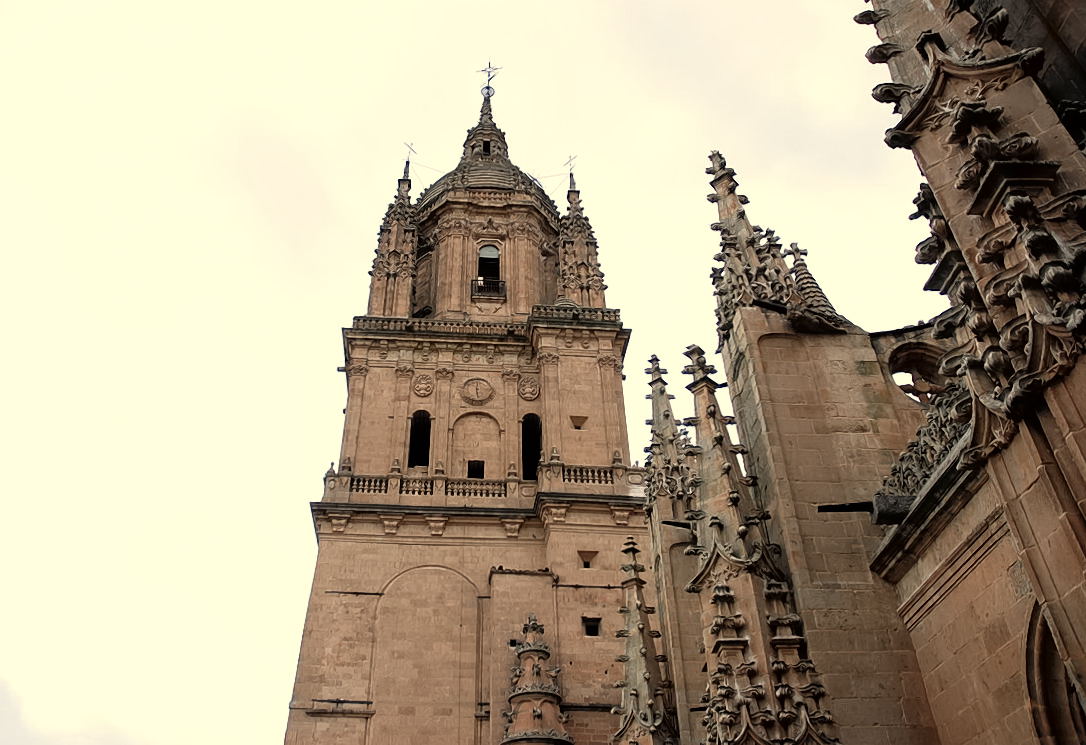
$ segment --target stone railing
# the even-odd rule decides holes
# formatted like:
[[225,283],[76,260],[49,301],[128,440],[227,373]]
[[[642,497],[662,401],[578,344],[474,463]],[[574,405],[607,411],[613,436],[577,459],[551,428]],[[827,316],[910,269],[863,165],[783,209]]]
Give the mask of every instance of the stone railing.
[[353,328],[357,330],[387,331],[394,332],[411,331],[504,337],[512,335],[524,336],[527,332],[527,324],[477,321],[441,320],[363,316],[354,317]]
[[376,476],[360,475],[350,477],[349,486],[350,493],[376,494],[384,494],[388,492],[388,476]]
[[612,467],[565,465],[562,468],[562,482],[567,483],[590,484],[614,484],[614,473]]
[[400,495],[406,497],[455,497],[504,498],[509,494],[518,494],[519,480],[448,479],[443,473],[432,476],[405,476],[398,473],[386,475],[332,475],[325,480],[325,496],[334,498],[335,493],[349,492],[345,501],[353,501],[352,495]]
[[617,323],[621,321],[619,311],[615,309],[582,307],[574,305],[534,305],[530,317],[530,321],[573,320]]
[[403,477],[400,482],[399,489],[399,494],[417,495],[428,496],[434,494],[434,481],[432,478],[420,477]]
[[898,523],[914,501],[969,429],[971,397],[967,389],[960,384],[951,384],[943,391],[932,396],[924,422],[892,468],[890,473],[873,497],[876,523]]
[[446,495],[457,497],[475,497],[504,498],[506,494],[506,482],[498,480],[466,479],[447,479],[445,487]]

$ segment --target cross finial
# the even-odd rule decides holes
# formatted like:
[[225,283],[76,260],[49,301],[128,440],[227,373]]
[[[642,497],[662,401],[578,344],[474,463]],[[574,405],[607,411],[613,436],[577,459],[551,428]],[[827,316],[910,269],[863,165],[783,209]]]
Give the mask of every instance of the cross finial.
[[668,373],[666,369],[661,368],[660,361],[654,353],[648,360],[650,366],[645,371],[645,373],[656,378]]
[[498,67],[494,67],[489,59],[488,60],[487,66],[478,71],[486,75],[486,83],[482,91],[484,96],[488,98],[495,94],[491,83],[498,71],[503,68]]
[[792,242],[787,250],[782,251],[782,255],[792,257],[797,262],[804,261],[804,257],[808,254],[808,251],[800,248],[796,242]]
[[707,362],[703,348],[696,345],[690,345],[684,353],[691,360],[691,364],[683,367],[683,373],[694,376],[694,380],[699,380],[717,372],[715,367]]
[[645,566],[638,563],[637,557],[640,552],[636,541],[632,536],[628,536],[621,551],[629,557],[629,564],[623,564],[620,568],[624,571],[629,573],[632,578],[640,579],[639,575],[641,571],[645,571]]

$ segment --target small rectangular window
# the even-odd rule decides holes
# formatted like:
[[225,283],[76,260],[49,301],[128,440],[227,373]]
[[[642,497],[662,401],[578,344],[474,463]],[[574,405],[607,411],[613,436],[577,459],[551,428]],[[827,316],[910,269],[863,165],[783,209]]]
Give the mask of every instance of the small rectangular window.
[[601,619],[597,617],[582,617],[582,624],[585,636],[594,637],[600,636],[600,629]]
[[491,142],[487,140],[483,140],[483,155],[491,155]]
[[478,479],[483,479],[485,472],[485,461],[477,460],[469,460],[467,463],[467,478]]
[[582,568],[591,568],[594,560],[598,553],[595,551],[578,551],[578,555],[582,564]]

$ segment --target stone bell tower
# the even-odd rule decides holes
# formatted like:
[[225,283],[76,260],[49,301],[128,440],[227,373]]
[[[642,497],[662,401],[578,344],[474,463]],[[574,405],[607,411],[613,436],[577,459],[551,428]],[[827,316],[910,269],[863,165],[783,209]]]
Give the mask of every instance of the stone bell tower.
[[[371,275],[368,311],[343,332],[348,391],[340,462],[325,474],[323,499],[311,505],[319,549],[286,736],[287,745],[348,743],[386,745],[438,742],[467,745],[519,742],[608,742],[612,733],[622,650],[614,609],[624,603],[620,550],[628,535],[643,537],[642,470],[631,466],[621,390],[622,364],[629,335],[615,310],[606,308],[596,240],[571,175],[566,215],[562,215],[537,181],[511,163],[505,134],[494,123],[490,87],[486,88],[478,123],[469,130],[459,164],[412,200],[410,174],[406,168],[380,227]],[[510,670],[519,664],[513,652],[527,616],[548,629],[549,665],[562,668],[561,684],[545,695],[548,712],[537,732],[521,698],[511,694]]]

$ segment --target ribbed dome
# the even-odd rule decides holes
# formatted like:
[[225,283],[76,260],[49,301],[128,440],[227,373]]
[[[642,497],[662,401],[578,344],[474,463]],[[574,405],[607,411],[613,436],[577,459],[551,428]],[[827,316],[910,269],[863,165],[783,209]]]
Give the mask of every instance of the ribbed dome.
[[512,163],[508,157],[508,148],[504,133],[496,126],[493,118],[490,97],[484,96],[479,123],[468,131],[461,160],[455,169],[442,176],[421,193],[417,203],[418,208],[424,208],[435,202],[443,195],[453,189],[505,190],[533,194],[552,212],[557,216],[557,207],[539,183]]

